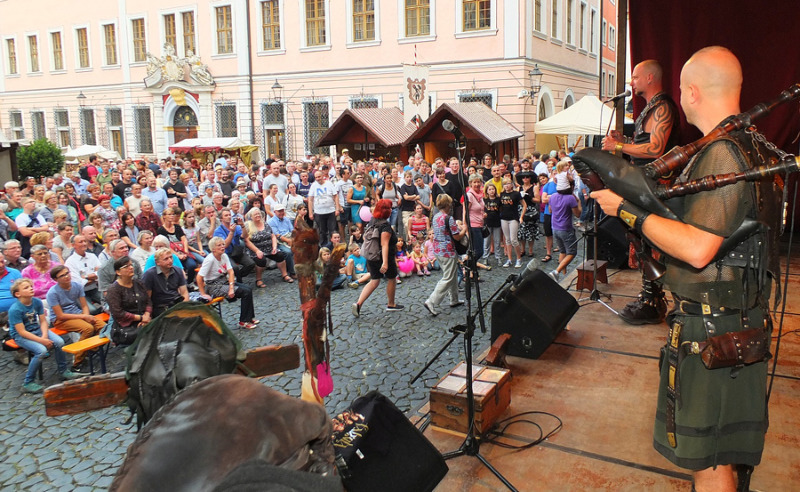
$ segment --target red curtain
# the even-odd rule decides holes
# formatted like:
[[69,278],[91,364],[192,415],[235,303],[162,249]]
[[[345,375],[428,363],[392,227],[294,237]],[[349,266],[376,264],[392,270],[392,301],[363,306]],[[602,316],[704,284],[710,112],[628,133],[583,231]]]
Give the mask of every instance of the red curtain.
[[[750,0],[709,1],[697,0],[673,0],[664,2],[629,0],[630,38],[631,58],[633,64],[646,59],[656,59],[663,65],[665,89],[679,102],[679,78],[681,67],[696,50],[711,45],[720,45],[729,48],[742,62],[744,79],[741,101],[741,111],[747,111],[758,103],[772,100],[792,84],[800,83],[800,30],[798,24],[800,9],[795,2],[754,2]],[[770,115],[755,122],[759,129],[774,143],[788,152],[798,153],[797,135],[800,131],[800,102],[794,101],[778,108]],[[687,124],[682,114],[681,143],[688,143],[700,137],[699,131]],[[639,112],[645,103],[638,96],[634,101],[635,115]]]

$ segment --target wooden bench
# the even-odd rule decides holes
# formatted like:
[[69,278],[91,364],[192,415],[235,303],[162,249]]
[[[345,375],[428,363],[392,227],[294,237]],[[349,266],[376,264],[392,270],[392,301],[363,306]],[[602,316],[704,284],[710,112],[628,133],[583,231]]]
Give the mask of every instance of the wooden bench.
[[221,301],[225,300],[225,297],[216,297],[209,301],[207,305],[210,306],[216,306],[220,318],[222,318]]
[[95,356],[99,357],[102,374],[106,372],[106,357],[108,346],[110,339],[97,335],[65,346],[61,349],[66,353],[76,355],[88,351],[93,351],[87,355],[89,362],[90,374],[94,375],[93,360]]
[[[2,342],[8,351],[24,350],[18,345],[16,341],[12,339],[9,339]],[[62,351],[73,354],[96,348],[98,346],[85,348],[81,350],[77,350],[74,352],[67,351],[67,347],[77,346],[89,340],[90,339],[63,346]],[[62,338],[70,333],[69,331],[53,327],[49,327],[48,330]],[[94,316],[104,322],[106,322],[110,319],[110,315],[106,311]],[[37,375],[40,380],[43,380],[43,369],[40,364]],[[105,352],[101,356],[101,364],[103,372],[105,372]],[[92,359],[95,354],[94,353],[89,357],[90,369],[93,375],[92,364]],[[102,339],[106,341],[98,347],[109,343],[109,339]],[[33,359],[33,354],[28,351],[29,359]],[[91,337],[95,339],[99,337]]]

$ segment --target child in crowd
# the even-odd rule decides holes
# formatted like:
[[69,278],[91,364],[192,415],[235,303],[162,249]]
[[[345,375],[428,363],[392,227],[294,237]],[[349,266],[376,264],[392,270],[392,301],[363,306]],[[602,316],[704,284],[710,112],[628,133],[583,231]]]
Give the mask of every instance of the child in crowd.
[[402,237],[398,237],[396,247],[396,262],[398,266],[398,277],[401,278],[409,277],[412,274],[403,272],[399,267],[400,264],[408,260],[407,252],[405,247],[405,243]]
[[351,225],[349,231],[350,229],[350,234],[349,245],[351,246],[355,244],[362,248],[363,244],[363,233],[361,229],[356,225]]
[[[361,255],[360,246],[356,243],[351,243],[348,249],[349,253],[350,253],[346,260],[345,271],[349,281],[349,287],[356,289],[361,285],[368,283],[371,277],[367,270],[367,259]],[[358,228],[354,226],[357,230]]]
[[422,275],[429,276],[431,271],[427,268],[428,260],[423,252],[421,243],[418,241],[413,245],[413,250],[410,256],[414,262],[415,268],[417,275],[422,276]]
[[439,270],[440,268],[439,262],[434,253],[434,242],[433,238],[434,236],[433,229],[428,231],[427,238],[423,244],[423,250],[428,262],[427,266],[429,270]]
[[42,393],[43,387],[35,382],[35,376],[44,358],[52,351],[56,360],[58,374],[62,380],[77,379],[79,375],[70,371],[67,366],[66,356],[62,350],[64,343],[63,339],[49,330],[49,324],[45,315],[42,301],[34,296],[34,290],[32,281],[28,279],[17,279],[11,287],[10,292],[17,300],[10,308],[8,312],[9,334],[22,349],[26,350],[32,354],[22,386],[25,392],[34,393]]
[[572,169],[572,165],[571,161],[565,159],[560,161],[556,165],[556,171],[555,182],[558,190],[570,189],[571,191],[574,189],[575,177],[576,172]]
[[484,240],[484,251],[483,260],[487,260],[490,255],[492,247],[498,264],[501,264],[502,256],[501,240],[502,232],[500,212],[501,202],[495,185],[491,182],[487,182],[484,188],[485,225],[489,228],[489,234]]
[[[325,247],[319,249],[318,260],[314,263],[314,267],[317,277],[316,285],[318,289],[321,284],[324,272],[325,266],[331,259],[331,250]],[[334,279],[331,290],[342,289],[347,279],[347,277],[341,269],[340,270],[338,276]]]

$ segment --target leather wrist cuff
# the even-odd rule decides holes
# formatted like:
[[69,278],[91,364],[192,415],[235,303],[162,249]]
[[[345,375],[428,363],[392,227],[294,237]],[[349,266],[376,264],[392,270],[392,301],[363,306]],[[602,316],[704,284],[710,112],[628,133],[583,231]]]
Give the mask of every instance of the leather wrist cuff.
[[643,224],[646,219],[651,213],[633,204],[626,200],[623,200],[620,204],[617,210],[617,213],[620,219],[630,228],[634,230],[641,235]]

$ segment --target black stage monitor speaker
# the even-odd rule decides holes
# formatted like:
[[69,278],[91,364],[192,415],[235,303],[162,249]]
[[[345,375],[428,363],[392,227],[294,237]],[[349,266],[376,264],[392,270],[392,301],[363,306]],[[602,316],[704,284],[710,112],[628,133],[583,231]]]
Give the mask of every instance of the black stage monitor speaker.
[[539,358],[577,311],[579,306],[575,298],[541,270],[525,271],[521,279],[506,289],[492,305],[491,328],[491,341],[494,342],[502,333],[509,333],[512,338],[506,354],[533,359]]
[[449,471],[441,454],[390,400],[376,391],[371,391],[364,396],[357,398],[346,411],[340,413],[333,419],[334,427],[333,445],[337,455],[337,466],[347,492],[431,492]]
[[[629,242],[626,236],[627,230],[620,218],[607,216],[598,223],[598,251],[597,260],[607,260],[609,268],[621,269],[627,267],[628,263]],[[587,242],[587,259],[594,259],[594,245],[592,235],[586,235],[585,239]],[[587,222],[587,227],[591,226],[591,222]]]

